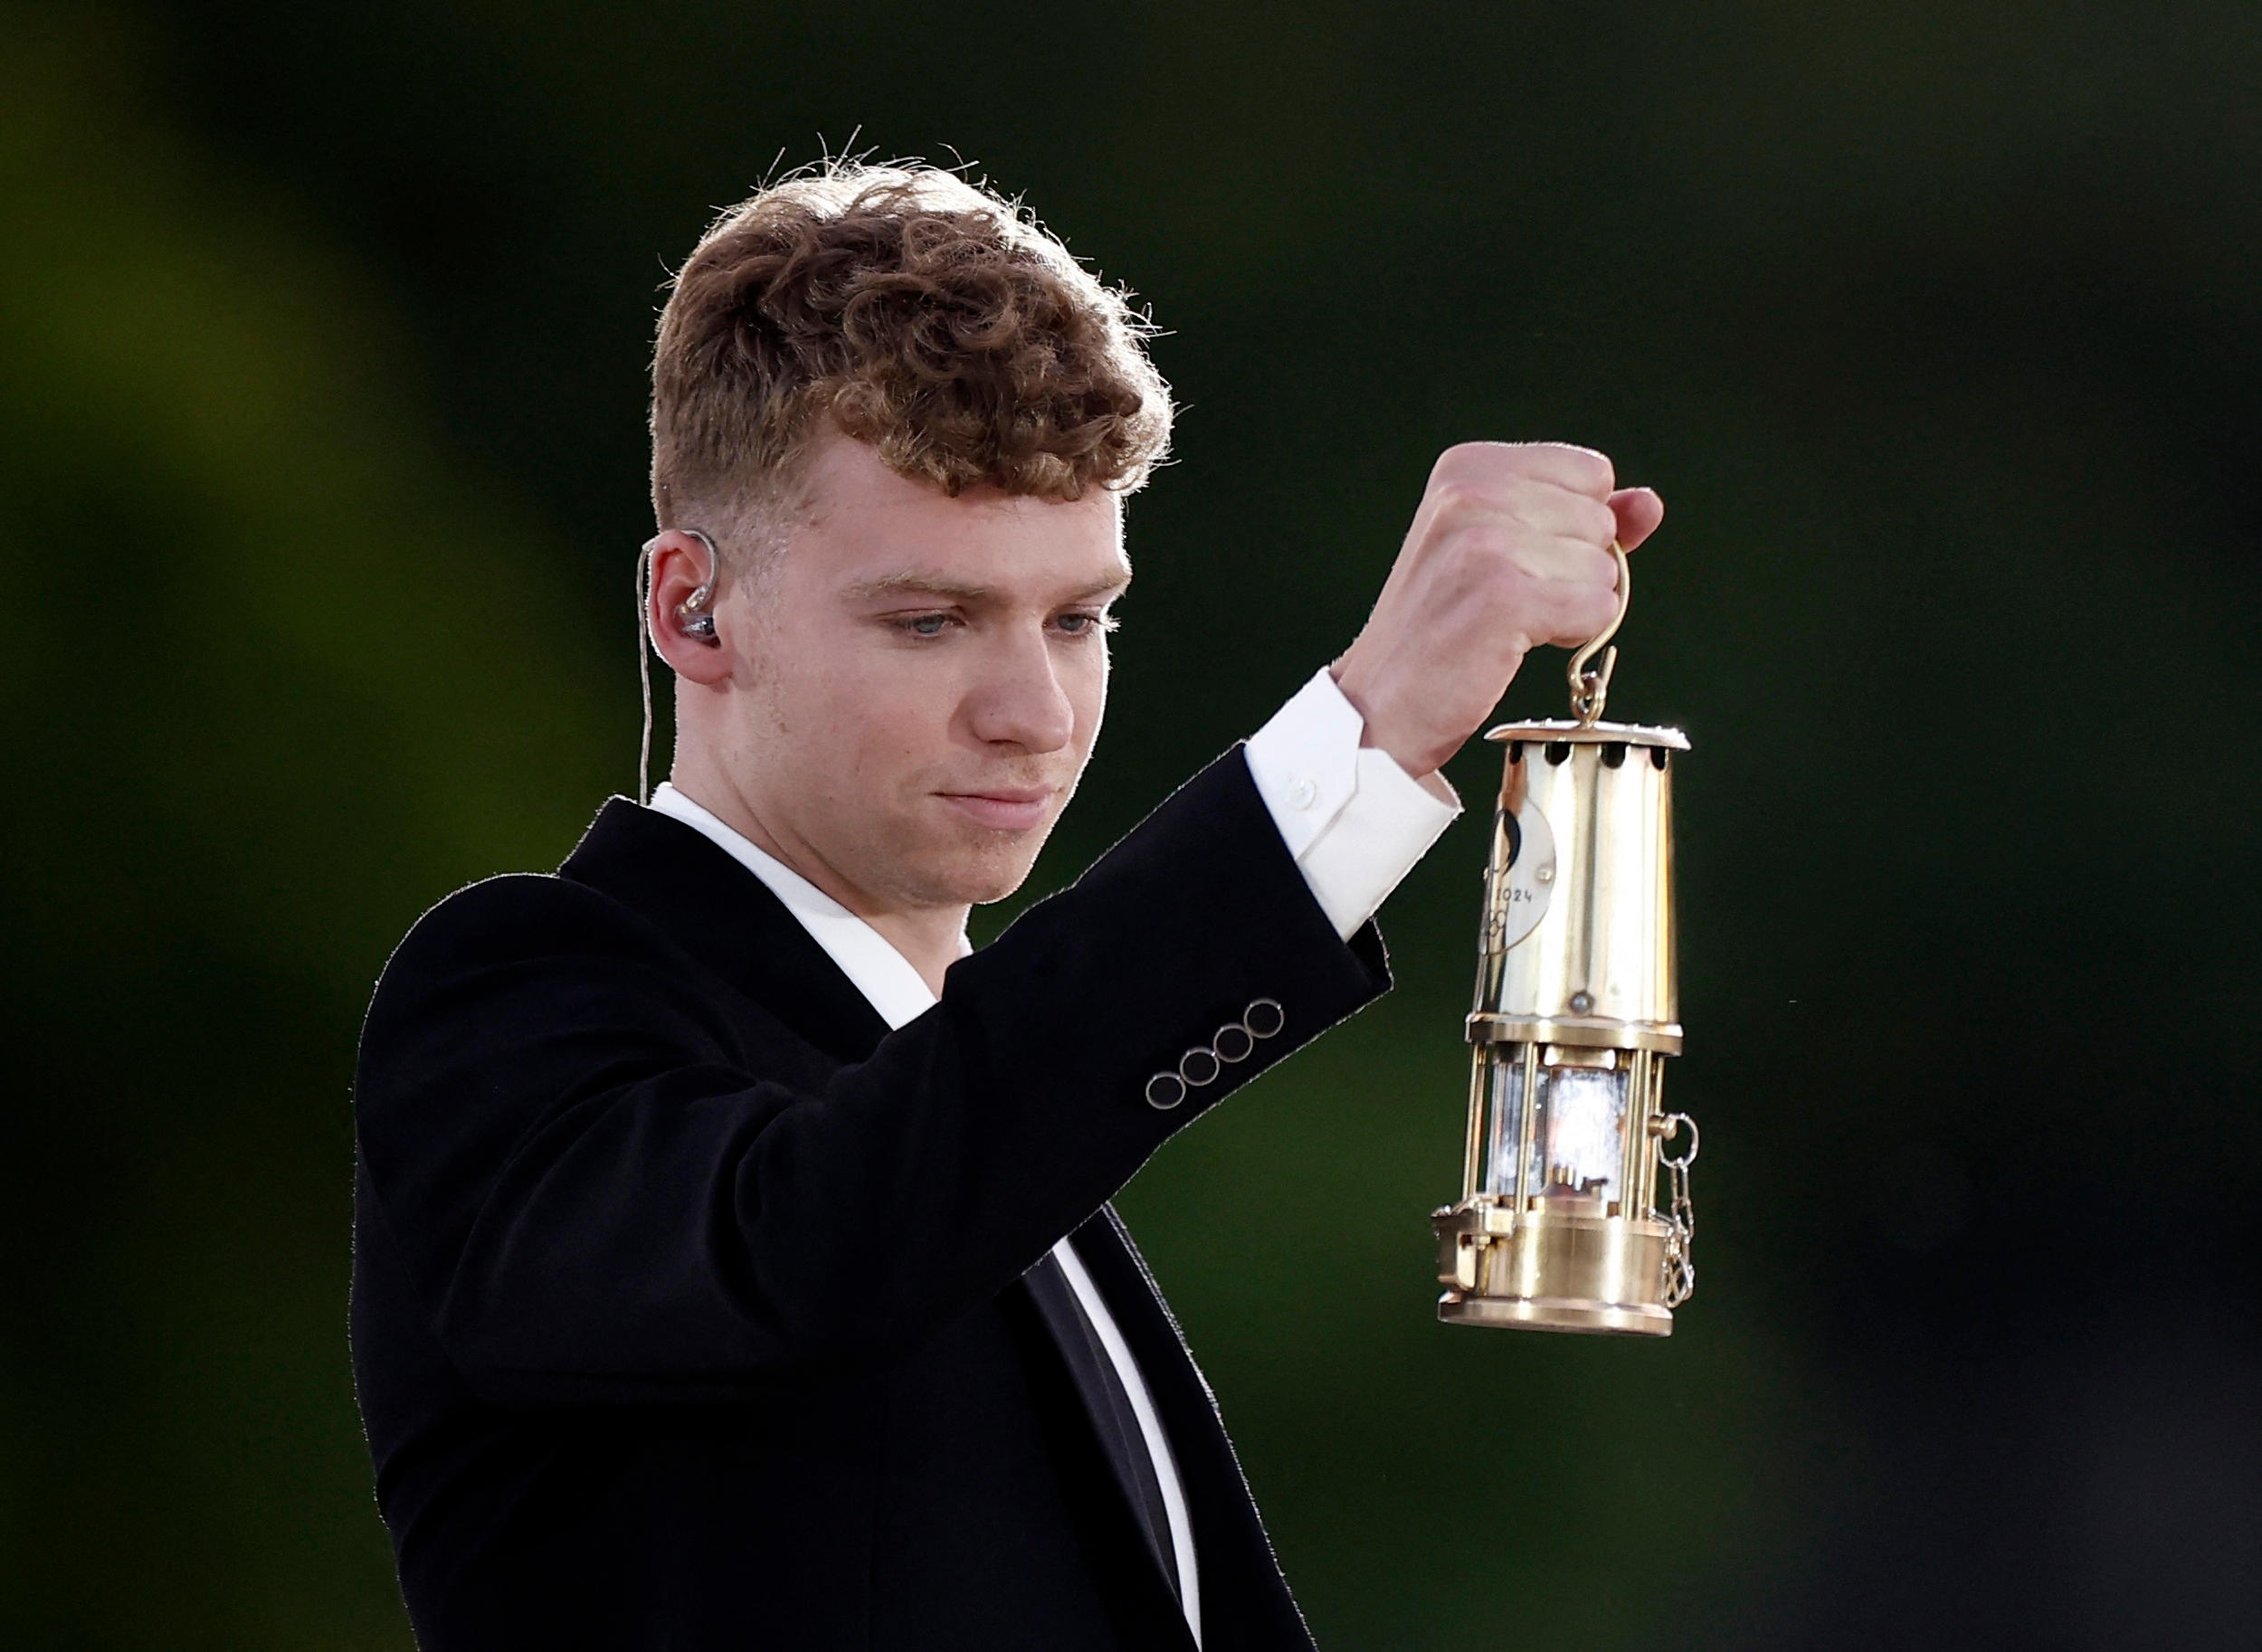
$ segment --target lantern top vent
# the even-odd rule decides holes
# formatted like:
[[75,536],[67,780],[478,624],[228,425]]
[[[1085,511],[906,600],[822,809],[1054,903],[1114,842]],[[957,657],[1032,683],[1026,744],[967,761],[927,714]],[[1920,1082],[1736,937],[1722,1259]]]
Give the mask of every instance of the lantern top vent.
[[1605,722],[1584,723],[1567,719],[1541,719],[1500,725],[1485,733],[1487,741],[1504,743],[1518,741],[1581,744],[1614,744],[1687,751],[1691,745],[1684,731],[1668,727]]

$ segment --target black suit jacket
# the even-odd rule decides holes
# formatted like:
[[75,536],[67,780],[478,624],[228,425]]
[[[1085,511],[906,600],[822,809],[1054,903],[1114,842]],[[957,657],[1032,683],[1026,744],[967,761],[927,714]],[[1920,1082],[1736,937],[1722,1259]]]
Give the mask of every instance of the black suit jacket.
[[[1146,1376],[1182,1470],[1196,1541],[1207,1652],[1309,1647],[1206,1387],[1107,1200],[1172,1132],[1389,984],[1373,926],[1344,944],[1309,893],[1235,749],[1202,772],[1069,889],[1035,906],[993,945],[951,966],[939,1005],[894,1033],[769,890],[697,831],[620,799],[608,802],[558,876],[501,876],[454,894],[421,919],[385,967],[364,1032],[356,1097],[358,1150],[352,1341],[358,1394],[411,1618],[427,1652],[542,1648],[1037,1648],[1190,1647],[1173,1590],[1125,1488],[1130,1450],[1069,1315],[1022,1277],[1069,1232]],[[1265,998],[1282,1007],[1282,1030],[1167,1112],[1149,1104],[1147,1082]]]

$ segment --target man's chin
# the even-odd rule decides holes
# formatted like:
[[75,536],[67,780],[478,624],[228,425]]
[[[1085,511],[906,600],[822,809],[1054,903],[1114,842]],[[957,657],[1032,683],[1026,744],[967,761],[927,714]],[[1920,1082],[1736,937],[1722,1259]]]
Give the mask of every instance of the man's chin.
[[991,904],[1009,898],[1025,884],[1050,830],[1050,822],[1045,828],[1023,833],[987,834],[1004,840],[964,844],[946,866],[935,866],[932,882],[946,889],[949,901],[972,906]]

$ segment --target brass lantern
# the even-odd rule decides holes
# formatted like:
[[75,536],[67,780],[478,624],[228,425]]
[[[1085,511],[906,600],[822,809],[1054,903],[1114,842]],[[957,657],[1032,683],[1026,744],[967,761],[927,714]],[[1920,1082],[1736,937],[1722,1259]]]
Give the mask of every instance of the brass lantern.
[[[1665,1059],[1681,1053],[1675,962],[1670,785],[1676,757],[1689,747],[1680,730],[1601,721],[1617,650],[1590,666],[1624,619],[1630,576],[1623,551],[1615,546],[1620,601],[1618,617],[1570,661],[1573,718],[1506,725],[1488,731],[1506,757],[1486,878],[1475,1009],[1467,1022],[1472,1065],[1462,1198],[1432,1217],[1439,1245],[1440,1317],[1448,1323],[1663,1335],[1695,1286],[1687,1173],[1698,1146],[1694,1121],[1663,1107]],[[1657,1210],[1659,1171],[1670,1180],[1666,1211]]]

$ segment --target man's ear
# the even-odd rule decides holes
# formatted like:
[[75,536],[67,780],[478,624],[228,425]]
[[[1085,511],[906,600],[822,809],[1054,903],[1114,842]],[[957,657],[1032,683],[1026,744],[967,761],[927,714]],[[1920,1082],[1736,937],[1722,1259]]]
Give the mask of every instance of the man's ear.
[[644,622],[652,645],[680,679],[707,687],[728,677],[733,661],[721,634],[722,622],[716,601],[721,571],[719,557],[708,536],[695,529],[665,529],[645,547],[649,566],[643,601]]

